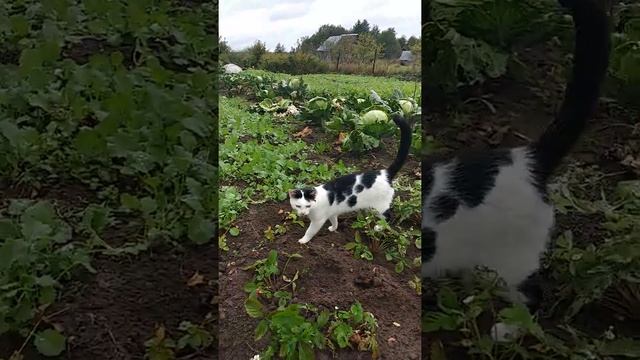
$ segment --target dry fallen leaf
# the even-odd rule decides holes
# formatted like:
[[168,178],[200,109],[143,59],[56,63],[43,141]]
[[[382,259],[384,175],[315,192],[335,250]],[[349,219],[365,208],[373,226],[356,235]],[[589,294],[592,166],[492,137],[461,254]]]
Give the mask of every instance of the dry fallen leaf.
[[334,144],[339,145],[343,144],[347,136],[345,132],[340,132],[338,136],[338,138]]
[[396,343],[397,341],[397,339],[393,337],[389,337],[387,340],[387,341],[390,346]]
[[281,208],[278,212],[278,214],[283,214],[284,212],[283,208],[282,210]]
[[312,129],[308,126],[299,132],[294,134],[294,137],[303,138],[304,138],[312,134]]
[[196,272],[188,281],[186,286],[191,287],[205,283],[204,276],[202,275],[197,271]]
[[155,331],[155,338],[161,341],[165,339],[166,334],[165,331],[165,327],[162,325],[161,325],[157,327]]
[[629,154],[624,157],[624,158],[621,162],[621,164],[629,167],[633,169],[636,173],[640,173],[640,157],[636,159],[633,155]]

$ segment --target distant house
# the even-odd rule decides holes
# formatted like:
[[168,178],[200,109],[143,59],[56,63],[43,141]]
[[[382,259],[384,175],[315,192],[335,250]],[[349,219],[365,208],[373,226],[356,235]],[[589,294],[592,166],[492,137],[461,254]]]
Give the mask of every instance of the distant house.
[[404,50],[406,51],[402,51],[401,55],[398,60],[399,60],[401,65],[407,65],[414,61],[413,60],[414,57],[411,51],[410,51]]
[[326,39],[316,50],[319,56],[320,57],[328,61],[331,57],[330,52],[332,48],[342,42],[348,41],[353,42],[357,41],[358,34],[343,34],[341,35],[331,36]]

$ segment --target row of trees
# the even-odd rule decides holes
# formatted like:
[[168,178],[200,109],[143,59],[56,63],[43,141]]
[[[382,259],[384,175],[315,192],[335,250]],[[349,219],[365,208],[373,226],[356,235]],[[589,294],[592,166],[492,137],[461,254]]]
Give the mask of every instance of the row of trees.
[[371,40],[375,40],[376,45],[383,49],[382,58],[395,59],[399,57],[402,50],[408,50],[416,44],[420,42],[419,38],[412,36],[408,38],[404,36],[397,37],[397,34],[394,28],[389,28],[385,30],[381,31],[377,25],[371,26],[369,22],[366,20],[359,20],[349,29],[342,27],[344,26],[327,24],[320,27],[313,35],[300,38],[295,46],[292,50],[296,51],[311,52],[315,51],[328,37],[348,33],[354,33],[359,35],[359,39],[365,37],[367,42],[371,42]]
[[[366,20],[358,20],[349,30],[339,25],[322,25],[314,34],[300,38],[295,46],[290,49],[289,54],[303,53],[307,55],[316,55],[318,47],[324,43],[326,39],[332,36],[350,33],[358,34],[358,41],[341,41],[331,48],[329,53],[337,66],[340,61],[344,62],[371,63],[374,68],[376,59],[383,59],[394,60],[398,58],[403,50],[411,50],[415,58],[419,58],[420,46],[420,38],[413,36],[408,38],[404,36],[397,37],[395,29],[391,28],[381,31],[376,25],[372,26]],[[258,41],[248,48],[235,53],[224,40],[220,39],[220,57],[223,62],[232,62],[245,67],[259,67],[261,62],[269,52],[264,42]],[[278,42],[272,54],[287,54],[285,46]],[[306,56],[307,61],[312,58]]]

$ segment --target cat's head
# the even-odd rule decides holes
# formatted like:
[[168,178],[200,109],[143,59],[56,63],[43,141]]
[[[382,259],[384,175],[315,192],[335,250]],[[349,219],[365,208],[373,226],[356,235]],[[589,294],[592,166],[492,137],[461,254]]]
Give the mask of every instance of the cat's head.
[[302,215],[307,216],[309,212],[316,204],[316,190],[311,188],[304,188],[300,189],[294,189],[289,191],[289,197],[292,208],[298,215]]

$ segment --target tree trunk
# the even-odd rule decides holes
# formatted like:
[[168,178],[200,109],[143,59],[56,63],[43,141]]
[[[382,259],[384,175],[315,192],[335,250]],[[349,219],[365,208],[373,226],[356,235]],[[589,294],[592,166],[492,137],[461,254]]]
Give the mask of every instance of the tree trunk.
[[336,66],[336,70],[334,71],[338,72],[339,68],[339,66],[341,53],[340,51],[337,55]]

